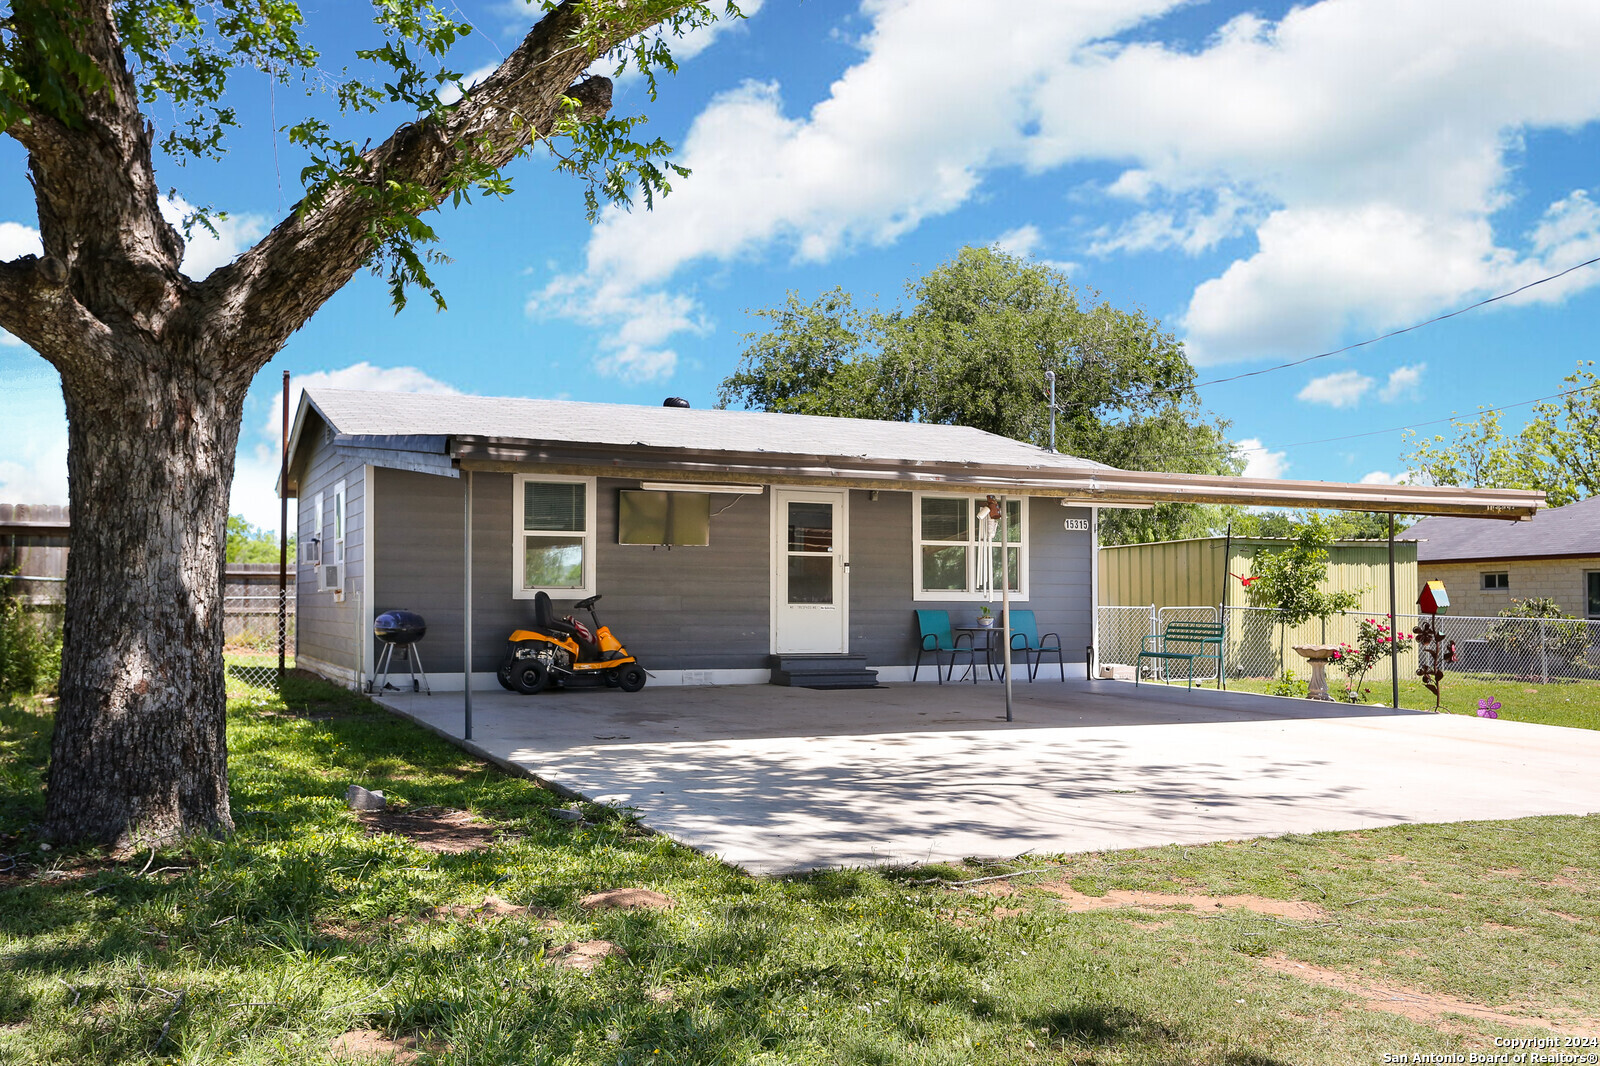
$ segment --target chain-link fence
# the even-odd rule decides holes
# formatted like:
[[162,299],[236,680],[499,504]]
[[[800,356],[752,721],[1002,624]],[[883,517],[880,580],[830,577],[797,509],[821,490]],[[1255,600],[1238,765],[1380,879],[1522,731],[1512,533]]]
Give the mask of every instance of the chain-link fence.
[[1145,638],[1155,632],[1156,610],[1154,605],[1142,606],[1102,606],[1098,608],[1097,643],[1095,661],[1100,664],[1134,664]]
[[[227,693],[230,698],[266,697],[276,693],[278,687],[280,595],[276,588],[243,595],[224,596],[224,657]],[[286,667],[292,667],[295,629],[295,596],[290,592],[286,594],[283,634]]]
[[[1099,607],[1098,662],[1134,665],[1144,636],[1159,634],[1169,621],[1215,621],[1220,615],[1226,624],[1225,668],[1228,678],[1275,681],[1287,673],[1302,681],[1311,675],[1310,664],[1293,650],[1296,645],[1321,644],[1360,648],[1363,622],[1381,637],[1387,636],[1388,615],[1369,612],[1345,612],[1292,627],[1281,626],[1270,607],[1160,607]],[[1600,619],[1454,616],[1439,615],[1438,628],[1455,648],[1454,658],[1443,663],[1446,673],[1538,683],[1600,680]],[[1397,656],[1379,655],[1366,674],[1366,682],[1391,681],[1391,661],[1403,682],[1416,678],[1417,654],[1412,632],[1421,617],[1412,613],[1396,615],[1395,628],[1402,637]],[[1161,677],[1160,663],[1147,660],[1141,667],[1146,678]],[[1196,678],[1214,678],[1215,669],[1196,659]]]

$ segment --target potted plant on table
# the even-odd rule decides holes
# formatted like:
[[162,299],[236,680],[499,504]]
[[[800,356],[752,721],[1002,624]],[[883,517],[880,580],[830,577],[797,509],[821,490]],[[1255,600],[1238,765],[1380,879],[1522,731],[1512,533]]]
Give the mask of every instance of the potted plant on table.
[[978,625],[985,627],[990,627],[994,624],[994,620],[991,609],[988,605],[979,606],[978,617]]

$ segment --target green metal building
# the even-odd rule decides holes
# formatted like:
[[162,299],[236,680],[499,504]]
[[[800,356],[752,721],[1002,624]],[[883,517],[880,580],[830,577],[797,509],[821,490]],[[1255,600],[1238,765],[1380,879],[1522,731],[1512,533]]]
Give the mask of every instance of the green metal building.
[[[1098,603],[1102,606],[1252,606],[1242,580],[1251,577],[1257,556],[1285,549],[1292,543],[1286,539],[1233,537],[1231,544],[1223,537],[1101,547],[1098,562]],[[1360,611],[1386,614],[1389,608],[1388,544],[1385,540],[1337,541],[1329,551],[1328,579],[1322,587],[1327,591],[1353,590],[1361,592]],[[1397,602],[1400,613],[1413,612],[1417,594],[1417,542],[1395,541]]]

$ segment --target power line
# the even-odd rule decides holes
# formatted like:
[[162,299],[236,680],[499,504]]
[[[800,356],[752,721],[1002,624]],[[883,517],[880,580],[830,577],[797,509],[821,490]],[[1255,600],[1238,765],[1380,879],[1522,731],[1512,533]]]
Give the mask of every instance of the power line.
[[[1455,421],[1459,415],[1450,416],[1382,429],[1279,445],[1273,448],[1265,445],[1258,448],[1233,449],[1238,453],[1263,453],[1400,432]],[[1479,407],[1479,414],[1499,413],[1600,388],[1600,382],[1524,401],[1490,407]],[[1127,457],[1123,460],[1142,461],[1150,458],[1169,460],[1175,458],[1213,458],[1218,450],[1204,452],[1137,454]]]
[[[1456,421],[1457,415],[1450,416],[1386,429],[1361,432],[1337,437],[1280,445],[1283,449],[1329,443],[1371,436],[1417,429],[1421,427]],[[1498,413],[1599,388],[1600,382],[1525,401],[1493,407],[1479,407],[1479,414]],[[1259,449],[1239,449],[1243,451],[1267,451],[1272,449],[1264,447]]]
[[[1545,277],[1534,280],[1516,288],[1413,324],[1332,350],[1254,370],[1186,385],[1150,390],[1149,397],[1178,395],[1212,385],[1232,382],[1291,368],[1358,349],[1435,324],[1514,296],[1600,262],[1600,255]],[[1058,413],[1098,405],[1090,400],[1071,404],[1060,404],[1055,408]]]
[[1340,348],[1260,369],[1197,383],[1192,387],[1198,389],[1206,386],[1240,380],[1294,367],[1370,345],[1464,314],[1468,312],[1514,296],[1535,287],[1558,279],[1576,271],[1600,262],[1600,255],[1556,273],[1525,284],[1513,290],[1495,295],[1446,313],[1361,341]]

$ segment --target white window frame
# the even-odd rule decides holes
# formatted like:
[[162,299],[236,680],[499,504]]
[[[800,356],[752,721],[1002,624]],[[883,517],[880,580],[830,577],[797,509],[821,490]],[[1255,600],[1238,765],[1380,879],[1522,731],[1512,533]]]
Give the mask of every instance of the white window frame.
[[1600,579],[1600,571],[1584,571],[1584,583],[1582,591],[1585,618],[1591,621],[1600,621],[1600,614],[1590,613],[1589,583],[1593,580]]
[[[511,570],[513,599],[533,599],[541,590],[556,599],[581,599],[594,594],[597,586],[597,481],[596,477],[532,473],[514,475],[511,512],[512,546]],[[529,531],[522,529],[525,505],[524,486],[529,483],[579,483],[586,486],[585,502],[584,559],[584,579],[581,587],[524,587],[522,583],[526,538],[546,536],[571,537],[573,533],[562,531]]]
[[[991,593],[976,590],[976,573],[978,546],[976,515],[979,501],[985,499],[988,494],[968,494],[915,491],[913,495],[911,539],[913,570],[912,599],[919,602],[997,602],[1003,597],[1000,588]],[[922,586],[922,502],[925,498],[966,500],[969,510],[968,540],[963,543],[970,549],[967,553],[967,590],[924,590]],[[1025,496],[1010,497],[1020,501],[1021,540],[1019,544],[1009,545],[1019,549],[1019,563],[1018,588],[1009,595],[1012,602],[1026,602],[1029,598],[1029,498]],[[937,543],[953,546],[964,542],[948,541]]]
[[[1492,571],[1490,572],[1480,572],[1480,591],[1495,592],[1509,592],[1509,571]],[[1504,584],[1491,585],[1488,580],[1492,577],[1502,577],[1506,579]]]
[[[346,543],[349,521],[347,488],[344,479],[336,483],[332,494],[333,518],[329,541],[321,545],[318,586],[320,590],[342,593],[345,582]],[[322,519],[321,508],[323,494],[319,493],[317,525],[320,531]]]

